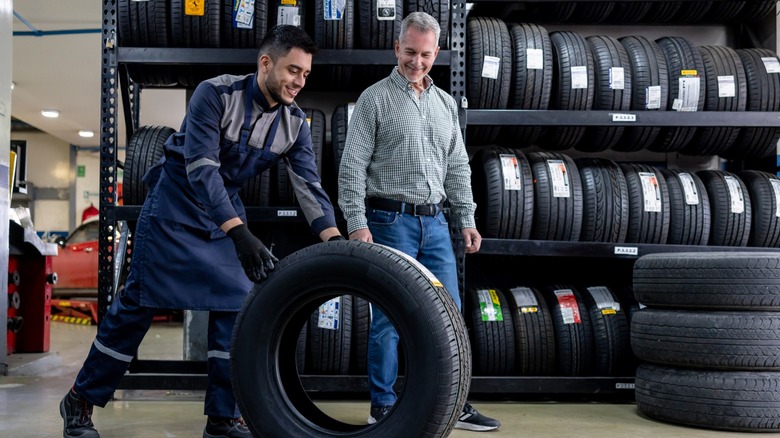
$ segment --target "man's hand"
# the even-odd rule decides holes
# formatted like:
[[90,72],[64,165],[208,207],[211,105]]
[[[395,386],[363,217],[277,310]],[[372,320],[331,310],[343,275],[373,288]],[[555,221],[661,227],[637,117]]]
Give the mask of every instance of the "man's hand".
[[472,254],[478,252],[480,248],[482,239],[480,234],[476,228],[464,228],[462,231],[462,235],[464,240],[465,248],[465,253]]
[[236,248],[237,254],[247,277],[252,281],[256,283],[265,279],[268,275],[267,271],[274,270],[274,263],[279,261],[266,247],[262,242],[251,233],[246,225],[243,223],[234,227],[227,231],[227,235],[231,238]]
[[373,238],[371,233],[368,228],[362,228],[356,230],[349,234],[349,240],[357,240],[366,242],[373,243]]

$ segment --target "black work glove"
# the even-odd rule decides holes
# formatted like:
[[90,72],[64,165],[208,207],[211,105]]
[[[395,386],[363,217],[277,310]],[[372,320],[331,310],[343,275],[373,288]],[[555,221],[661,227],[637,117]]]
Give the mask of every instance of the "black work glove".
[[328,241],[332,241],[347,240],[341,235],[335,235],[328,239]]
[[279,261],[267,248],[261,241],[250,232],[246,224],[241,224],[230,229],[227,234],[232,240],[236,248],[237,254],[247,277],[252,281],[256,283],[265,279],[268,275],[267,271],[274,270],[274,263]]

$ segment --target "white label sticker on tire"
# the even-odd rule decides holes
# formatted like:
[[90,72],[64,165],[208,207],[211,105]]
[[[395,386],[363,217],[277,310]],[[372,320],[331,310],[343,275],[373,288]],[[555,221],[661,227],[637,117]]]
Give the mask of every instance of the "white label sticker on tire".
[[689,112],[698,111],[698,105],[700,94],[700,86],[701,78],[697,77],[679,77],[679,90],[678,97],[675,101],[675,106],[678,106],[677,102],[679,99],[679,108],[673,108],[678,111]]
[[644,212],[661,212],[661,195],[657,177],[655,173],[651,172],[639,172],[638,174],[641,183],[644,202]]
[[694,180],[691,174],[683,172],[678,174],[678,177],[682,186],[686,205],[697,205],[700,203],[699,198],[699,194]]
[[718,96],[721,98],[735,97],[736,95],[735,80],[733,75],[726,76],[717,76],[718,84]]
[[563,197],[567,198],[571,196],[571,192],[570,187],[567,169],[563,160],[548,160],[547,162],[553,190],[553,197]]
[[727,186],[730,199],[730,212],[736,214],[742,214],[745,210],[744,199],[742,190],[738,180],[734,177],[730,175],[725,175],[724,178]]
[[533,307],[538,307],[539,305],[535,295],[531,289],[527,287],[517,287],[509,289],[515,300],[515,302],[518,308]]
[[763,63],[768,74],[776,73],[780,73],[780,59],[773,57],[762,57],[761,59]]
[[339,313],[341,297],[336,297],[324,303],[319,307],[317,327],[322,329],[337,330],[339,329]]
[[775,216],[780,218],[780,179],[773,178],[769,180],[772,188],[774,196],[775,210]]
[[393,20],[396,18],[395,7],[395,0],[377,0],[377,20],[383,21],[386,20]]
[[611,67],[609,70],[609,81],[610,89],[617,90],[625,90],[625,76],[623,67]]
[[323,0],[323,4],[324,20],[342,20],[345,8],[346,8],[346,0]]
[[300,19],[300,15],[298,12],[299,8],[290,6],[279,6],[277,13],[277,24],[282,25],[291,25],[301,27]]
[[571,77],[572,89],[588,89],[588,74],[586,66],[571,66]]
[[236,4],[237,8],[234,23],[236,28],[249,29],[253,28],[255,8],[255,0],[237,0]]
[[[603,286],[596,286],[594,287],[588,287],[587,290],[593,298],[597,306],[602,312],[602,314],[614,313],[620,310],[620,304],[616,301],[608,288]],[[604,310],[611,310],[614,312],[604,312]]]
[[483,66],[481,76],[485,78],[493,79],[497,79],[499,71],[500,62],[500,58],[492,56],[485,56],[483,62]]
[[661,106],[661,86],[659,85],[657,86],[651,86],[646,88],[646,109],[659,109]]
[[483,322],[492,321],[503,321],[503,315],[501,309],[501,304],[494,289],[481,289],[477,291],[481,313],[481,318]]
[[544,69],[544,54],[542,49],[528,48],[526,51],[527,69]]
[[504,184],[504,190],[522,190],[522,185],[521,174],[519,165],[517,161],[517,157],[513,154],[500,154],[500,158],[502,173]]
[[558,290],[555,290],[554,293],[558,301],[562,316],[563,322],[565,324],[581,324],[581,319],[578,304],[572,290],[570,289],[562,289]]

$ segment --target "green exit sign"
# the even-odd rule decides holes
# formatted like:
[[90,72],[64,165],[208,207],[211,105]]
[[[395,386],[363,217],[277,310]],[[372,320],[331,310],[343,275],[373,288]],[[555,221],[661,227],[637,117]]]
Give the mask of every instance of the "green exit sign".
[[77,168],[77,177],[84,177],[85,175],[85,166],[83,165],[78,165]]

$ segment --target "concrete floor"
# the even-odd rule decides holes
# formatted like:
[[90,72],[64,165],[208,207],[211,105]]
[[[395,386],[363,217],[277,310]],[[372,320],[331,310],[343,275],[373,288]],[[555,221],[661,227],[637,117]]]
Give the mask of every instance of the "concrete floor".
[[[61,437],[63,424],[58,411],[58,403],[70,386],[84,359],[96,332],[95,326],[82,326],[52,321],[50,351],[45,354],[16,354],[9,356],[9,376],[0,376],[0,437]],[[472,405],[485,414],[500,420],[503,424],[500,430],[488,433],[455,431],[449,436],[456,438],[484,436],[525,437],[591,437],[682,438],[755,436],[755,434],[712,431],[662,423],[640,416],[632,403],[488,402],[472,400]],[[201,437],[205,420],[202,411],[203,392],[141,391],[120,391],[104,409],[96,408],[93,418],[102,438]],[[181,359],[182,329],[178,323],[155,323],[141,346],[139,357],[146,359]],[[354,424],[363,424],[368,412],[368,401],[323,401],[318,405],[332,417]]]

